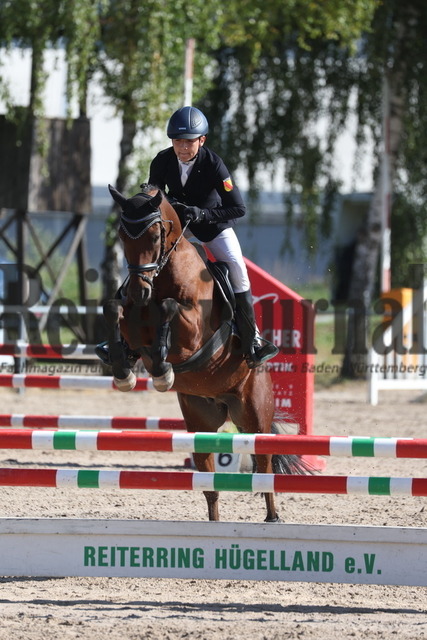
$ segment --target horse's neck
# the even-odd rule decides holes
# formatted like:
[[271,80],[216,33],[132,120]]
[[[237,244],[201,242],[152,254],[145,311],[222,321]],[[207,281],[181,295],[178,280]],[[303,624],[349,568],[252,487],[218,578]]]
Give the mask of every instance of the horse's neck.
[[[166,288],[168,283],[173,283],[170,292],[171,297],[180,297],[183,291],[186,293],[182,296],[189,302],[194,305],[202,301],[203,313],[210,318],[214,291],[214,282],[199,251],[194,245],[183,238],[180,243],[176,251],[172,252],[168,265],[168,271],[166,279]],[[206,258],[206,254],[202,247],[202,251]]]

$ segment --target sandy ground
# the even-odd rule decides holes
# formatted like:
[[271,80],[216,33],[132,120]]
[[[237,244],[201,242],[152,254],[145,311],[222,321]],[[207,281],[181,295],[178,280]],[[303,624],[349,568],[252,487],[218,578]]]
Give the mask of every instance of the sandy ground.
[[[427,636],[427,593],[425,588],[380,586],[233,581],[100,578],[7,578],[0,578],[0,640],[89,638],[93,640],[170,639],[224,640],[247,637],[256,640],[295,639],[394,638],[418,640]],[[75,490],[24,488],[3,488],[0,517],[65,517],[130,518],[172,520],[206,520],[205,498],[199,493]],[[381,393],[379,406],[373,407],[366,404],[366,385],[353,383],[315,393],[315,433],[329,435],[351,435],[427,437],[425,422],[426,406],[417,392]],[[277,502],[282,519],[291,523],[357,524],[426,527],[425,498],[413,498],[295,495],[277,495]],[[30,389],[22,393],[0,388],[1,413],[128,415],[179,417],[180,411],[173,392],[162,395],[153,392],[123,394],[111,391],[57,391]],[[183,469],[183,454],[10,451],[2,450],[0,466],[73,466],[105,468]],[[329,458],[326,471],[332,474],[426,477],[427,461],[383,460],[356,458]],[[264,499],[250,494],[226,493],[221,498],[221,520],[226,521],[264,521]]]

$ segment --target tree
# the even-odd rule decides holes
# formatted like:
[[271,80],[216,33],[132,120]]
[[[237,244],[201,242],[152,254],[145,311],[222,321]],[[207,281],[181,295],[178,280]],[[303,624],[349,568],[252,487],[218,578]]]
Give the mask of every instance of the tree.
[[[30,96],[28,111],[32,116],[43,115],[42,93],[45,79],[44,62],[45,50],[63,45],[66,51],[67,71],[67,92],[68,104],[72,103],[73,96],[77,95],[81,115],[86,113],[86,97],[95,48],[95,43],[99,38],[99,16],[105,0],[45,0],[41,2],[34,0],[0,0],[0,46],[7,49],[13,46],[31,49],[32,57]],[[8,88],[0,78],[0,89],[4,97],[8,98]],[[9,115],[13,114],[14,106],[8,101]]]
[[[358,122],[356,139],[362,149],[368,131],[374,140],[377,160],[375,168],[375,188],[366,223],[358,238],[350,286],[350,299],[361,311],[364,338],[366,343],[366,323],[374,296],[378,293],[378,259],[382,236],[382,208],[380,195],[385,179],[390,185],[390,192],[396,194],[392,215],[392,255],[397,266],[397,246],[404,256],[424,261],[423,239],[427,231],[423,205],[427,187],[425,163],[420,161],[425,155],[426,109],[426,62],[427,6],[420,0],[392,0],[385,3],[340,3],[341,20],[320,23],[302,42],[298,25],[289,25],[289,14],[276,13],[275,28],[266,28],[265,33],[231,47],[224,46],[217,51],[218,69],[214,88],[203,103],[215,130],[222,131],[213,143],[237,165],[246,166],[249,178],[255,189],[258,168],[268,166],[277,171],[279,158],[283,160],[283,179],[290,193],[298,197],[307,233],[307,245],[315,248],[319,227],[327,231],[329,222],[327,215],[319,219],[318,213],[321,202],[328,204],[338,188],[331,163],[337,135],[347,124],[349,116],[355,114]],[[389,160],[386,174],[381,166],[384,85],[388,88],[389,122]],[[355,49],[350,45],[358,30],[345,31],[341,40],[339,27],[347,15],[347,25],[352,25],[351,12],[360,8],[362,18],[356,26],[363,31]],[[356,375],[353,363],[353,336],[350,330],[344,369],[346,375]],[[325,116],[328,120],[327,136],[322,140],[312,124]],[[320,31],[327,37],[327,24],[338,24],[334,38],[311,39]],[[408,274],[408,269],[396,269],[393,284],[403,286],[402,273]],[[419,235],[417,242],[406,221],[408,209]],[[338,10],[334,2],[330,9]]]
[[[85,263],[82,242],[84,222],[79,216],[90,200],[90,170],[88,132],[89,123],[83,120],[72,123],[69,109],[69,122],[55,123],[44,118],[45,59],[47,50],[60,49],[64,51],[67,65],[67,104],[72,105],[76,97],[79,107],[79,116],[86,115],[86,94],[95,42],[99,37],[98,13],[102,10],[103,1],[85,0],[0,0],[0,47],[5,50],[16,48],[29,50],[31,55],[31,75],[28,104],[21,105],[13,104],[7,87],[0,73],[0,92],[7,105],[6,117],[1,119],[6,144],[2,148],[3,165],[6,169],[2,175],[2,194],[15,210],[4,229],[16,229],[16,247],[1,235],[18,260],[19,289],[23,300],[23,261],[32,244],[39,258],[36,273],[45,268],[52,282],[52,298],[59,293],[63,277],[74,254],[78,256],[80,297],[86,297],[84,273]],[[40,242],[31,222],[28,207],[73,211],[73,219],[65,227],[63,236],[46,249],[46,237]],[[61,272],[57,276],[49,263],[52,254],[69,232],[75,232],[75,240],[62,264]],[[65,168],[62,176],[59,168],[66,167],[69,160],[74,168],[72,176]],[[8,167],[12,167],[19,179],[10,181]],[[71,148],[81,149],[77,157],[72,155]],[[45,188],[55,180],[57,184],[51,189]],[[7,187],[12,181],[12,191]]]
[[[404,3],[397,0],[380,5],[375,14],[372,27],[372,36],[365,38],[363,52],[367,65],[367,72],[359,87],[360,112],[364,121],[378,134],[381,120],[381,104],[389,115],[384,143],[388,146],[389,163],[378,166],[374,192],[369,209],[366,226],[357,243],[350,287],[350,300],[362,302],[363,318],[367,319],[376,290],[378,270],[378,257],[381,245],[383,229],[383,203],[381,197],[385,180],[389,186],[390,193],[397,196],[394,201],[392,222],[395,246],[402,250],[406,260],[399,259],[395,248],[394,253],[394,267],[403,264],[405,273],[402,279],[402,269],[396,268],[393,286],[417,286],[422,283],[407,280],[414,275],[408,268],[408,260],[425,262],[424,238],[427,232],[427,225],[422,205],[427,188],[426,171],[422,160],[425,156],[425,128],[427,124],[426,96],[427,84],[425,77],[426,63],[427,7],[421,0],[410,0]],[[349,343],[344,361],[344,375],[357,376],[357,370],[354,365],[363,355],[354,352]],[[406,220],[408,212],[412,219],[413,228],[408,228]],[[414,230],[418,231],[417,242],[414,243]],[[365,100],[368,93],[371,99]]]
[[[195,73],[195,100],[202,97],[210,87],[207,71],[214,73],[219,57],[212,58],[212,52],[216,49],[228,51],[229,47],[245,43],[242,48],[247,52],[244,59],[245,72],[248,77],[256,65],[265,46],[270,42],[271,30],[276,38],[281,26],[288,35],[297,32],[295,39],[304,47],[308,38],[318,38],[325,34],[334,40],[339,35],[347,40],[353,40],[365,24],[375,0],[362,0],[355,6],[350,0],[329,2],[326,7],[320,0],[308,4],[300,0],[285,3],[277,0],[241,2],[234,0],[224,9],[212,0],[165,2],[154,0],[143,5],[135,0],[120,0],[110,4],[104,23],[101,58],[102,81],[105,91],[122,115],[123,129],[117,187],[124,192],[131,184],[129,161],[134,158],[135,140],[138,130],[164,126],[171,112],[182,105],[183,83],[176,80],[183,77],[184,48],[186,39],[191,37],[196,39]],[[104,297],[110,297],[116,291],[119,281],[120,246],[117,239],[117,212],[113,207],[108,226],[106,250],[103,266]],[[235,79],[228,73],[222,80],[218,106],[223,105],[223,95],[231,95],[230,87]],[[217,72],[218,78],[223,68],[219,64]]]
[[[184,59],[186,39],[190,37],[197,39],[197,53],[195,61],[195,95],[196,99],[204,90],[205,70],[209,63],[207,51],[216,41],[221,24],[214,19],[217,11],[216,3],[211,0],[153,0],[143,3],[138,0],[116,0],[110,3],[102,23],[102,39],[98,62],[99,78],[105,93],[122,118],[122,134],[117,182],[116,186],[122,193],[133,187],[132,168],[130,164],[135,158],[137,134],[164,127],[171,112],[181,106],[184,93]],[[103,271],[104,299],[113,297],[120,283],[119,269],[121,250],[117,234],[118,218],[117,205],[113,205],[107,224],[106,249],[102,267]],[[138,184],[145,179],[139,176]]]
[[[356,80],[357,71],[348,62],[357,40],[369,26],[377,1],[312,3],[309,8],[302,2],[281,3],[271,1],[251,3],[251,11],[256,5],[258,14],[265,17],[259,21],[256,11],[252,21],[248,19],[248,27],[236,36],[234,46],[232,36],[225,30],[221,47],[216,51],[217,69],[213,88],[202,103],[213,125],[212,144],[223,152],[232,168],[244,165],[254,194],[258,188],[257,176],[260,168],[270,167],[273,174],[283,170],[283,180],[291,196],[288,202],[291,219],[293,195],[299,196],[305,219],[308,246],[315,249],[317,241],[317,210],[322,192],[332,196],[337,187],[331,168],[334,146],[338,133],[343,129],[350,111],[349,89]],[[327,116],[329,123],[326,140],[322,140],[314,125],[321,116]],[[324,231],[328,230],[329,219],[324,218]]]

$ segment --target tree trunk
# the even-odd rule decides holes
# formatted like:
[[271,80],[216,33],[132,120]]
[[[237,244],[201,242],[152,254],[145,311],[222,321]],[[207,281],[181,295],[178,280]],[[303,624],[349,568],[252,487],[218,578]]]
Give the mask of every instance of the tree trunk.
[[[107,221],[105,250],[104,259],[101,265],[103,284],[103,300],[105,301],[114,297],[122,281],[123,252],[118,235],[119,216],[120,212],[116,204],[114,203]],[[128,169],[128,161],[134,149],[134,141],[136,133],[136,122],[133,120],[122,119],[122,137],[120,147],[119,169],[116,187],[121,193],[125,193],[128,185],[129,170]]]
[[[364,228],[360,231],[357,241],[349,291],[349,307],[351,311],[348,318],[346,349],[343,362],[342,376],[352,378],[366,378],[366,361],[369,344],[369,318],[378,275],[378,264],[383,232],[383,212],[382,201],[384,180],[389,185],[391,196],[393,192],[393,187],[403,129],[403,119],[407,95],[404,79],[406,72],[407,59],[404,51],[410,44],[411,32],[410,21],[406,19],[402,15],[396,30],[397,38],[394,44],[394,60],[392,66],[385,66],[384,75],[389,90],[385,92],[389,104],[384,106],[389,112],[388,126],[383,133],[383,142],[388,148],[388,163],[382,163],[378,175]],[[407,12],[414,14],[414,7],[407,6]],[[360,340],[360,335],[364,335],[364,341]]]
[[43,81],[43,75],[44,53],[43,48],[35,41],[32,48],[31,72],[30,81],[30,91],[29,112],[33,118],[41,109],[41,96],[40,98],[41,85]]

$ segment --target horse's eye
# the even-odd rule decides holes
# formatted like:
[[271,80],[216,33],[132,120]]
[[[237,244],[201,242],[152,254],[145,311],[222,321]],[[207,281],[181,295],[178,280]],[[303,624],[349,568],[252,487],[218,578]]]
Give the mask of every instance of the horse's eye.
[[158,242],[160,238],[160,234],[155,234],[152,236],[153,242]]

